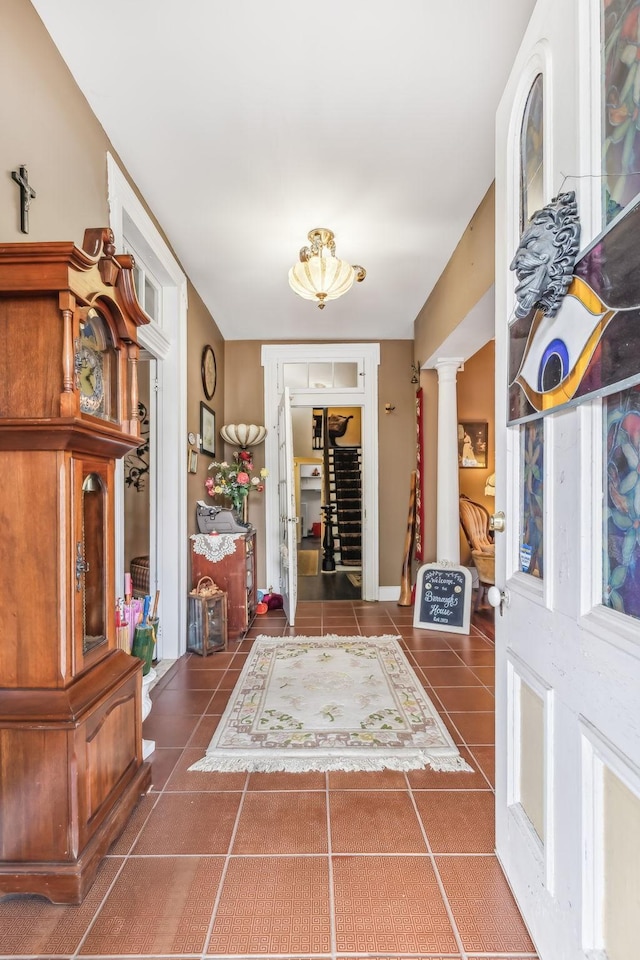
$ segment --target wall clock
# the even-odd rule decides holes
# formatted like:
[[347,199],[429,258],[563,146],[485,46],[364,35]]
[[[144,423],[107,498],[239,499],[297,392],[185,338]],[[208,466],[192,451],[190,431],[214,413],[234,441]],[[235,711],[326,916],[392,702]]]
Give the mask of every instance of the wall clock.
[[102,365],[102,355],[87,344],[80,348],[77,361],[80,395],[80,406],[81,412],[94,414],[100,416],[104,408],[104,387]]
[[205,395],[208,400],[212,399],[216,388],[217,374],[215,355],[211,345],[205,345],[202,352],[201,367],[202,382]]
[[115,420],[118,414],[118,363],[111,333],[105,318],[92,306],[80,320],[80,337],[76,344],[75,366],[76,370],[76,382],[80,396],[80,412],[108,420]]

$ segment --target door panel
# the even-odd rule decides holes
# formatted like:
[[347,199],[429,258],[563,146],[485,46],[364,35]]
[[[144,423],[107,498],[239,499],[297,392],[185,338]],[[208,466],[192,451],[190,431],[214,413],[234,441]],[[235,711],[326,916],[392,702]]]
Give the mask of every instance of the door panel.
[[[508,600],[496,613],[496,851],[543,960],[578,960],[617,948],[603,921],[616,899],[616,878],[605,846],[621,810],[637,810],[640,793],[640,729],[635,720],[640,693],[640,622],[603,604],[603,532],[606,511],[602,399],[596,399],[543,416],[541,425],[506,425],[509,360],[507,334],[514,315],[516,278],[510,268],[520,236],[520,154],[522,121],[533,82],[543,75],[544,148],[543,204],[562,191],[575,190],[580,218],[582,251],[603,228],[601,179],[597,176],[602,140],[600,22],[606,5],[609,18],[622,15],[627,6],[602,0],[539,0],[497,112],[496,156],[496,510],[506,514],[506,531],[496,534],[496,584]],[[629,478],[617,503],[620,548],[611,530],[610,558],[614,595],[632,545],[624,507],[633,481]],[[606,799],[610,772],[622,781],[633,795],[618,805]],[[634,451],[625,450],[617,467],[636,462]],[[634,825],[615,825],[633,838]],[[630,921],[640,933],[638,916]]]

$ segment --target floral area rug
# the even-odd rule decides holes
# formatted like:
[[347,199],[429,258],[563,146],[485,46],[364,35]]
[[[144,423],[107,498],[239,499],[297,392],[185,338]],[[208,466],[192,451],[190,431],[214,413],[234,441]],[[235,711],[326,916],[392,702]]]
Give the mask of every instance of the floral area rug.
[[257,637],[204,758],[189,768],[198,771],[292,772],[315,771],[409,770],[427,767],[442,771],[471,770],[458,750],[394,637],[324,637],[318,638]]

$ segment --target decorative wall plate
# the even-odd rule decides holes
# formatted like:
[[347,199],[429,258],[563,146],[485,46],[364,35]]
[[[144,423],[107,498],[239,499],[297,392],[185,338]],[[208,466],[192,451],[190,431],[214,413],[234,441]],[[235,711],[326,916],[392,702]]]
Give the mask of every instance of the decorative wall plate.
[[204,392],[207,399],[211,400],[215,392],[217,379],[217,370],[215,356],[212,346],[208,344],[203,347],[201,362],[201,373]]

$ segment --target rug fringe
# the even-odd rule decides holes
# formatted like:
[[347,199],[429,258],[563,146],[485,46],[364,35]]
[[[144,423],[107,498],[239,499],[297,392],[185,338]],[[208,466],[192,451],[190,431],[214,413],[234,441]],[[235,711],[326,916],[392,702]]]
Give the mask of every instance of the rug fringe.
[[254,640],[254,645],[259,641],[266,641],[273,645],[277,645],[286,642],[333,641],[346,641],[350,642],[359,641],[367,642],[380,641],[387,641],[394,640],[399,641],[403,638],[398,634],[386,634],[367,636],[360,635],[348,636],[341,634],[330,634],[328,633],[321,636],[298,635],[292,636],[257,635]]
[[379,758],[361,757],[350,760],[343,757],[296,758],[296,757],[248,759],[235,757],[206,757],[191,765],[187,770],[197,772],[242,772],[247,773],[268,772],[328,772],[335,771],[346,772],[381,771],[385,770],[408,771],[430,768],[437,772],[474,772],[472,767],[460,756],[445,757],[417,756],[406,758]]
[[474,770],[461,756],[449,758],[430,758],[428,766],[435,771],[440,772],[474,772]]

